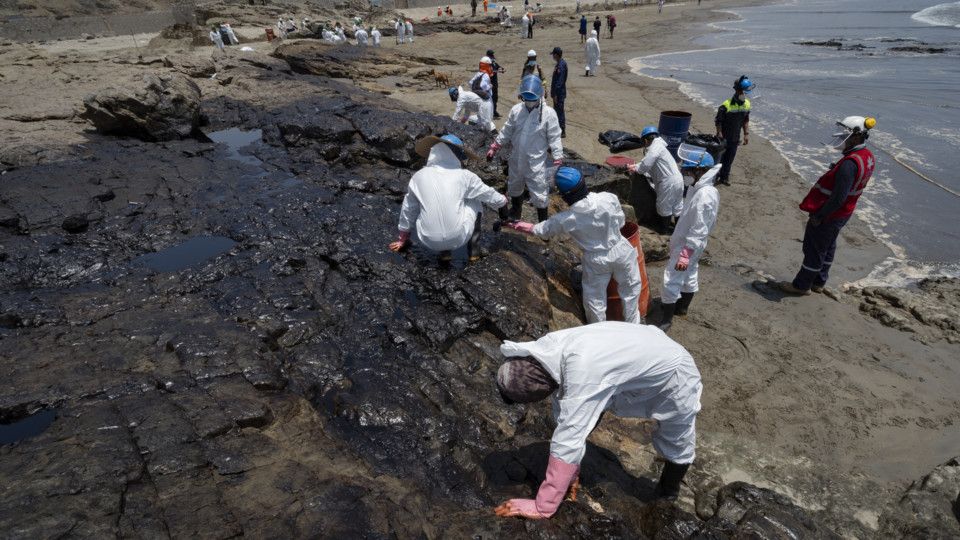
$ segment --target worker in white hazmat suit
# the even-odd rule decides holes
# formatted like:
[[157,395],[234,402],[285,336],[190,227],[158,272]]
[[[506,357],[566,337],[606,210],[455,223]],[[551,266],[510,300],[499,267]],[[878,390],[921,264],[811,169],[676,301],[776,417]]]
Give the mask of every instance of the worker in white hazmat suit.
[[520,34],[521,38],[527,38],[529,33],[530,19],[528,14],[525,12],[520,21]]
[[426,248],[440,252],[442,257],[449,256],[448,252],[468,243],[469,259],[474,260],[479,257],[478,246],[482,205],[485,204],[495,209],[506,205],[506,198],[487,185],[474,173],[462,168],[462,163],[468,158],[477,159],[476,155],[466,149],[461,139],[448,133],[442,137],[430,136],[418,141],[415,148],[418,154],[428,157],[427,165],[412,176],[401,207],[397,239],[388,247],[393,251],[399,251],[407,245],[414,227],[416,241]]
[[336,38],[338,43],[345,43],[347,40],[344,29],[338,22],[335,28],[336,34]]
[[223,23],[221,26],[224,28],[232,45],[239,45],[239,40],[236,35],[235,31],[234,31],[229,23]]
[[448,94],[451,100],[456,102],[456,108],[451,118],[455,121],[462,123],[467,123],[476,125],[482,129],[489,129],[489,126],[482,125],[480,118],[483,100],[476,94],[460,87],[452,87],[448,89]]
[[396,36],[396,44],[403,44],[405,40],[405,24],[401,19],[397,19],[394,24]]
[[218,27],[213,26],[209,34],[210,39],[218,49],[222,51],[224,48],[224,44],[220,33]]
[[374,47],[381,47],[381,42],[382,36],[380,31],[376,27],[372,27],[370,34]]
[[481,126],[491,131],[496,129],[493,119],[493,86],[492,82],[494,74],[493,60],[487,56],[483,56],[480,61],[478,71],[470,80],[468,84],[469,90],[478,96],[482,101],[479,113],[478,114]]
[[512,143],[512,149],[509,161],[509,172],[507,186],[507,194],[511,199],[510,219],[520,220],[522,209],[522,197],[525,187],[529,193],[530,202],[537,209],[538,221],[545,221],[548,216],[547,206],[551,179],[556,168],[562,164],[563,157],[562,132],[556,112],[543,101],[544,92],[541,79],[533,74],[522,79],[519,91],[521,102],[513,106],[502,129],[487,151],[486,158],[491,161],[503,144]]
[[413,26],[412,21],[408,19],[405,22],[405,31],[406,39],[408,43],[414,43],[414,30]]
[[651,125],[643,128],[641,135],[641,142],[645,150],[644,158],[639,162],[630,166],[629,170],[635,173],[648,175],[650,187],[656,192],[656,211],[661,220],[659,232],[668,233],[673,224],[673,218],[680,216],[683,203],[683,179],[676,161],[670,152],[665,141],[659,134],[657,128]]
[[624,320],[631,323],[642,324],[638,303],[642,288],[637,249],[619,232],[626,220],[617,196],[611,193],[589,193],[580,171],[571,167],[560,167],[556,174],[556,184],[559,192],[569,208],[536,225],[520,221],[509,224],[511,228],[545,238],[568,234],[575,240],[582,250],[582,300],[588,324],[606,320],[607,296],[607,287],[612,277],[616,279],[619,295],[622,300]]
[[368,44],[368,35],[366,31],[360,27],[356,27],[354,33],[355,37],[357,41],[357,45],[365,48]]
[[587,39],[585,46],[585,52],[587,63],[585,76],[596,75],[597,69],[601,64],[600,57],[600,49],[596,30],[591,30],[591,37]]
[[670,256],[664,272],[661,300],[663,313],[659,327],[665,331],[670,329],[674,314],[685,316],[694,295],[698,290],[698,262],[707,245],[708,238],[717,220],[719,208],[719,192],[714,186],[714,181],[722,166],[714,163],[712,156],[704,150],[699,154],[683,160],[681,167],[685,185],[689,186],[684,201],[683,208],[669,243]]
[[539,401],[553,393],[553,410],[557,425],[552,436],[547,471],[535,499],[512,499],[495,508],[497,516],[518,516],[536,519],[548,518],[555,513],[569,488],[578,488],[579,466],[586,449],[586,440],[606,409],[621,417],[652,418],[654,427],[652,445],[666,461],[656,491],[659,498],[676,500],[681,482],[695,456],[696,442],[695,421],[700,408],[702,388],[700,372],[690,354],[656,327],[609,321],[552,332],[533,342],[503,342],[500,352],[509,359],[497,371],[497,387],[506,403],[529,403]]

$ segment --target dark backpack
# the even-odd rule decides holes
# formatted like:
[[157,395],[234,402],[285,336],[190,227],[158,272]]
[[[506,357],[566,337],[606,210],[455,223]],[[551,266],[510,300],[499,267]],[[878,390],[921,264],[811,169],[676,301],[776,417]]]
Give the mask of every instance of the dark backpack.
[[475,75],[471,82],[471,91],[478,95],[481,99],[485,100],[490,99],[490,93],[486,91],[481,88],[482,78],[482,74],[477,73],[479,74]]

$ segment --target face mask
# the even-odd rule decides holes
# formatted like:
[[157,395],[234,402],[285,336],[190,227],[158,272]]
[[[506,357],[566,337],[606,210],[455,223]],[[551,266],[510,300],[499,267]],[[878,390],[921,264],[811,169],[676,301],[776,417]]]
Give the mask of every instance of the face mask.
[[524,103],[528,111],[536,108],[539,106],[540,102],[539,100],[533,101],[524,100]]
[[684,174],[683,177],[683,182],[686,187],[689,187],[696,183],[696,178],[691,174]]

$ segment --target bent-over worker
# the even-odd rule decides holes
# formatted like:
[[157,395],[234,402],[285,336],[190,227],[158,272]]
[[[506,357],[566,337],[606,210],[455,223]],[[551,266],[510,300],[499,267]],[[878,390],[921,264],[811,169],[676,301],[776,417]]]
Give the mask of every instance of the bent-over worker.
[[652,437],[653,446],[666,460],[657,488],[657,497],[674,500],[678,497],[681,482],[695,456],[696,433],[695,426],[702,391],[701,376],[690,354],[656,327],[609,321],[552,332],[533,342],[520,343],[504,341],[500,352],[509,359],[497,371],[497,388],[506,403],[533,403],[554,394],[553,409],[557,424],[552,436],[547,471],[535,499],[512,499],[495,508],[498,516],[518,516],[535,519],[548,518],[554,514],[571,485],[577,481],[579,466],[586,449],[586,439],[606,409],[621,417],[653,418],[659,425]]
[[647,174],[649,178],[649,183],[656,193],[656,211],[660,219],[660,232],[669,232],[673,218],[679,216],[683,205],[683,179],[676,161],[670,153],[666,142],[660,135],[657,128],[651,125],[643,128],[641,135],[641,143],[646,152],[643,159],[628,168],[633,172],[639,174]]

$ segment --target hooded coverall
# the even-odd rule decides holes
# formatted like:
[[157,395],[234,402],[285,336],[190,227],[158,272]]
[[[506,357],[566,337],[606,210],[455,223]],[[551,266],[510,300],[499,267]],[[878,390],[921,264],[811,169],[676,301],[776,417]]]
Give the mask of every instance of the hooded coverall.
[[[719,192],[714,186],[715,178],[723,165],[716,165],[708,171],[692,186],[688,190],[681,213],[669,242],[670,256],[664,271],[661,299],[664,304],[676,303],[682,293],[693,293],[698,291],[698,262],[707,245],[708,237],[716,222],[719,209]],[[681,271],[675,268],[682,254],[686,254],[689,260],[687,270]]]
[[482,210],[482,203],[494,208],[504,207],[508,199],[484,183],[475,173],[461,168],[461,163],[452,150],[442,142],[432,147],[425,167],[414,174],[409,183],[408,190],[401,207],[398,230],[409,231],[416,225],[415,237],[418,243],[434,251],[453,250],[465,244],[473,234],[478,215]]
[[636,164],[635,173],[649,175],[649,183],[656,193],[656,208],[657,214],[663,217],[680,215],[683,204],[683,179],[676,162],[662,137],[656,137],[646,150],[644,158]]
[[[513,147],[510,156],[507,195],[511,197],[521,197],[525,187],[529,191],[531,204],[536,208],[541,209],[547,208],[551,174],[553,170],[552,162],[563,158],[563,148],[561,138],[561,130],[556,112],[541,101],[540,106],[529,111],[522,102],[513,106],[502,129],[496,137],[496,144],[501,146],[509,142]],[[548,148],[553,155],[548,154]]]
[[583,251],[582,258],[582,299],[588,323],[606,321],[607,288],[612,275],[617,281],[618,291],[623,303],[623,311],[626,322],[641,324],[638,308],[638,301],[642,288],[637,251],[619,232],[625,221],[625,217],[617,196],[610,193],[590,193],[567,209],[534,226],[532,232],[538,236],[546,238],[565,233],[573,237]]

